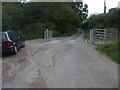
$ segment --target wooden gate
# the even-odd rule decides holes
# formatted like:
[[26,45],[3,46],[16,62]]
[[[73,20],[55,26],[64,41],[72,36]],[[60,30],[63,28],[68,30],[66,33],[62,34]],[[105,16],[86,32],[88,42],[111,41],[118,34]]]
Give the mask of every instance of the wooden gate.
[[90,40],[92,43],[101,42],[111,42],[115,40],[117,40],[117,29],[113,28],[108,28],[110,29],[91,29],[90,32]]

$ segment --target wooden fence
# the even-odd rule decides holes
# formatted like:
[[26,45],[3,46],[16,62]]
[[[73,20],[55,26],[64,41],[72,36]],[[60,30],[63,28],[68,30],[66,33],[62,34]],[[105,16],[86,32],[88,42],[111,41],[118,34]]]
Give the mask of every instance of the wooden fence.
[[108,28],[110,29],[91,29],[90,32],[90,40],[92,43],[101,42],[111,42],[117,40],[117,29],[113,28]]

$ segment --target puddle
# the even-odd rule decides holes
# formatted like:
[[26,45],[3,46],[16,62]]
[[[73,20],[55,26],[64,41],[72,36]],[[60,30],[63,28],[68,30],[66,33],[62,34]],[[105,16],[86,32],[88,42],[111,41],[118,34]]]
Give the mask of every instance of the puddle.
[[60,40],[55,40],[53,41],[49,42],[51,43],[60,43],[62,41]]
[[85,43],[85,40],[70,40],[66,42],[69,44],[76,44]]
[[73,44],[77,41],[75,40],[70,40],[68,41],[67,42],[67,43],[72,44]]
[[76,40],[69,40],[68,43],[75,43]]

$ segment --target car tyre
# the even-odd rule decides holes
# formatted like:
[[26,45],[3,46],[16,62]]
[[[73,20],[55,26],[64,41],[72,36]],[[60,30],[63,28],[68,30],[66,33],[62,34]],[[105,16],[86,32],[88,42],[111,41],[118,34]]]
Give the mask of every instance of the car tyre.
[[17,51],[17,46],[15,44],[13,53],[14,55],[17,54],[18,50]]
[[22,47],[25,47],[25,41],[22,42]]

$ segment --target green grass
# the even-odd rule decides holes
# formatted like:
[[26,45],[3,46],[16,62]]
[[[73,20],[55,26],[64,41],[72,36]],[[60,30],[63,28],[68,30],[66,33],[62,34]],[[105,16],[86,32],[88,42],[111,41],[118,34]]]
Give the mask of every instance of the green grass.
[[85,32],[84,37],[84,38],[89,40],[90,38],[89,32]]
[[[115,42],[105,44],[101,44],[97,45],[97,48],[96,49],[102,52],[108,56],[111,57],[112,60],[120,64],[120,58],[119,60],[120,56],[120,55],[118,55],[120,52],[120,45],[119,47],[120,43],[120,40]],[[90,39],[89,32],[85,32],[84,38],[89,40]]]
[[108,56],[112,58],[112,60],[120,64],[120,58],[119,60],[120,56],[118,55],[120,51],[120,46],[118,46],[120,43],[120,41],[118,41],[114,42],[105,44],[101,44],[97,45],[97,48],[96,49],[104,53]]
[[[25,40],[39,39],[45,38],[44,37],[43,33],[37,32],[32,33],[34,32],[32,32],[24,33],[19,30],[17,32],[25,38]],[[63,34],[62,34],[58,32],[54,31],[53,33],[53,37],[65,37],[73,35],[77,33],[77,31],[75,30],[71,30],[73,31]]]
[[30,34],[24,34],[23,36],[25,39],[26,40],[39,39],[43,38],[43,36],[42,35],[38,33],[34,34],[32,33],[28,33]]

